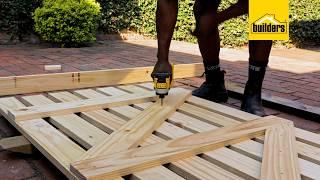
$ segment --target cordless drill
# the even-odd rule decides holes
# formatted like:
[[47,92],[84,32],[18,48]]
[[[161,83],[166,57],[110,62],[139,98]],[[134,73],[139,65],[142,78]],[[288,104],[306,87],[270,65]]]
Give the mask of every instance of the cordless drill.
[[172,73],[168,72],[165,72],[155,73],[152,75],[154,86],[154,88],[157,96],[158,94],[161,101],[161,107],[163,104],[163,100],[166,95],[168,95],[169,90],[170,90],[173,78],[173,74],[174,70],[173,65],[171,65],[172,69]]

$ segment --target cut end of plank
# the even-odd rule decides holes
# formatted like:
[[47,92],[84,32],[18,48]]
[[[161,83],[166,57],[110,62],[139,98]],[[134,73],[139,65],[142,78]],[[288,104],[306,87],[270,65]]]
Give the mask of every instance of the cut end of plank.
[[32,154],[33,152],[33,148],[31,144],[25,137],[21,136],[16,136],[14,137],[4,138],[0,140],[0,146],[3,150],[7,150],[13,152],[27,154]]
[[62,66],[60,65],[45,65],[44,68],[45,71],[53,71],[62,70]]

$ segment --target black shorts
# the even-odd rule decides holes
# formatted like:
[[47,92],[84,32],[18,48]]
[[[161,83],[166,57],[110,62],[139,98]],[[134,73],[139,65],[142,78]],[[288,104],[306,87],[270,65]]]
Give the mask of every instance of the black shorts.
[[220,5],[221,1],[222,0],[197,0],[195,1],[199,1],[201,5],[205,6],[206,7],[212,7],[213,6],[218,7]]
[[194,10],[200,14],[204,13],[208,11],[217,10],[221,2],[221,0],[196,0]]

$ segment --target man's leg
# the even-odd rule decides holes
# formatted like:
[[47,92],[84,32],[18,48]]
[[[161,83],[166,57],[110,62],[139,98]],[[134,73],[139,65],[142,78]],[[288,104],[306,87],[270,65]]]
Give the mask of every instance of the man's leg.
[[217,10],[221,0],[196,0],[194,10],[196,21],[196,28],[194,33],[197,37],[200,50],[202,55],[205,68],[206,80],[201,86],[201,87],[193,91],[193,95],[213,101],[218,102],[226,102],[228,98],[227,90],[226,90],[224,82],[224,72],[220,70],[219,60],[220,44],[220,40],[219,36],[218,27],[219,23],[224,21],[247,13],[248,11],[248,0],[240,0],[235,4],[232,5],[224,11],[217,13]]
[[248,80],[246,84],[243,101],[241,107],[241,109],[247,112],[261,116],[265,116],[266,115],[263,108],[261,100],[261,93],[262,85],[267,66],[269,61],[269,57],[272,45],[272,40],[263,40],[255,41],[251,40],[253,41],[249,41],[249,52],[250,56],[249,61],[249,75]]
[[194,13],[196,20],[196,28],[193,34],[197,37],[200,50],[203,60],[205,71],[206,81],[197,89],[193,91],[192,95],[199,97],[216,102],[226,102],[228,98],[227,90],[226,90],[224,82],[224,72],[220,70],[219,59],[220,45],[220,41],[218,27],[218,19],[217,10],[221,0],[196,0],[194,7]]
[[158,0],[157,6],[156,19],[157,36],[158,40],[158,55],[157,53],[158,60],[155,66],[153,73],[158,72],[171,72],[171,67],[168,59],[169,49],[173,33],[177,18],[178,10],[178,0]]

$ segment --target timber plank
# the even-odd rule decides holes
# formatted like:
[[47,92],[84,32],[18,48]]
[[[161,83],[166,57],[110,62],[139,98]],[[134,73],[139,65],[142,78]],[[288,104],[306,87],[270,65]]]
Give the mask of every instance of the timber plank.
[[255,179],[259,179],[260,175],[261,163],[242,154],[238,153],[237,152],[227,148],[221,148],[213,151],[207,152],[202,155],[203,158],[215,164],[216,164],[226,170],[232,172],[245,178],[246,179],[254,180]]
[[[93,87],[113,85],[133,83],[152,81],[150,76],[153,69],[153,67],[139,67],[137,68],[117,69],[113,69],[93,71],[72,72],[68,73],[47,74],[35,75],[22,76],[0,77],[0,96],[7,95],[21,94],[39,92],[84,88]],[[175,70],[175,78],[184,78],[189,77],[200,76],[203,71],[203,66],[201,62],[196,64],[185,64],[175,65],[174,72]],[[113,74],[117,74],[116,76]]]
[[[80,116],[88,122],[102,130],[110,134],[114,131],[108,127],[110,126],[112,127],[116,126],[117,127],[123,124],[125,121],[111,113],[108,112],[104,110],[96,110],[94,111],[82,112],[81,111]],[[65,91],[63,92],[49,93],[48,96],[58,102],[69,102],[81,100],[83,97],[82,95],[81,98],[77,96],[81,95],[77,93],[74,94],[73,94],[69,92]],[[91,88],[90,91],[94,91]],[[99,96],[98,97],[94,97],[94,98],[98,98]],[[123,123],[120,122],[123,121]]]
[[1,149],[6,150],[13,152],[15,152],[27,154],[32,154],[33,150],[33,148],[31,144],[25,137],[21,136],[13,136],[15,137],[2,138],[0,141],[0,145]]
[[[17,122],[8,119],[10,123],[18,129],[23,135],[53,163],[56,167],[70,179],[75,179],[75,176],[70,171],[69,167],[70,163],[74,161],[86,151],[76,144],[63,134],[42,119],[33,119],[35,120]],[[22,103],[13,97],[6,98],[1,98],[0,101],[1,112],[3,116],[7,117],[8,109],[12,109],[22,107],[26,107]]]
[[[217,179],[243,179],[221,168],[198,157],[192,157],[190,158],[171,163],[168,167],[173,170],[182,176],[186,178],[205,179],[211,180],[212,178]],[[155,134],[160,135],[166,139],[185,136],[191,134],[185,131],[180,128],[173,126],[166,122],[156,130]],[[111,108],[112,112],[128,120],[136,116],[140,111],[136,109],[129,106],[127,107],[119,107]],[[86,98],[95,98],[105,96],[94,91],[93,90],[89,91],[78,90],[77,93]],[[106,88],[102,88],[105,94],[114,95],[120,95],[127,93],[117,88],[111,87]],[[141,145],[144,146],[161,142],[164,141],[156,136],[152,135],[151,137],[146,139]],[[140,172],[132,174],[136,177]],[[118,129],[120,126],[112,128]],[[150,103],[143,103],[151,105],[151,101]],[[142,172],[149,171],[147,170],[141,171]]]
[[235,120],[221,115],[198,107],[187,103],[186,103],[179,107],[179,112],[184,112],[182,113],[198,118],[196,119],[200,119],[216,126],[220,126],[221,128],[221,124],[225,124],[222,126],[226,126],[233,125],[239,123],[239,122]]
[[[73,163],[72,163],[71,168],[72,172],[76,173],[79,177],[89,179],[93,178],[112,177],[119,175],[127,175],[133,172],[143,170],[148,168],[178,160],[215,149],[264,134],[265,130],[271,126],[278,124],[279,120],[275,118],[260,118],[262,119],[246,122],[237,126],[221,128],[217,130],[196,134],[148,146],[134,149],[110,155],[102,156]],[[93,169],[90,167],[96,167]]]
[[189,103],[197,106],[210,111],[217,113],[230,118],[235,119],[242,122],[250,120],[254,120],[260,117],[247,113],[236,109],[213,102],[202,99],[195,96],[191,96],[187,101]]
[[[49,120],[52,124],[53,124],[63,132],[87,149],[91,148],[93,146],[99,142],[101,142],[104,138],[108,136],[106,133],[87,122],[83,119],[78,116],[73,114],[68,114],[70,115],[55,116],[51,116]],[[42,95],[34,95],[30,96],[25,96],[21,98],[27,103],[31,105],[38,105],[36,106],[52,104],[56,102],[54,102],[48,98]]]
[[93,99],[81,100],[72,102],[62,103],[56,103],[50,104],[46,106],[37,106],[27,107],[15,109],[9,112],[9,118],[13,120],[26,120],[36,118],[42,118],[59,115],[65,115],[85,111],[103,109],[118,106],[127,105],[137,103],[147,102],[152,101],[157,99],[154,93],[150,92],[151,93],[137,94],[132,94],[124,95],[120,97],[110,97]]
[[270,179],[277,180],[285,179],[296,180],[301,180],[300,170],[298,162],[298,156],[295,139],[294,128],[293,123],[286,122],[269,128],[266,131],[264,143],[264,149],[262,162],[261,173],[261,178],[259,179],[266,180]]

